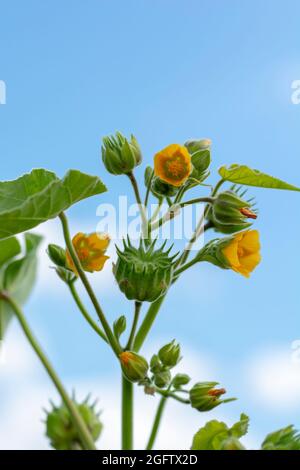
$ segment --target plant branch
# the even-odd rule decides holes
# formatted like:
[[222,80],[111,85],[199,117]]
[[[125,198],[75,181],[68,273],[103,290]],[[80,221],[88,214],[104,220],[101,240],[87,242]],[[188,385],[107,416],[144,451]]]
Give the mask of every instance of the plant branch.
[[1,298],[7,302],[11,307],[19,321],[19,322],[26,337],[39,358],[56,388],[69,412],[74,425],[76,428],[80,437],[83,447],[87,450],[95,450],[96,448],[94,442],[86,425],[76,407],[66,391],[50,362],[32,332],[21,309],[15,301],[8,295],[2,293]]
[[136,301],[135,302],[135,308],[134,317],[131,330],[129,337],[128,342],[125,349],[128,350],[129,350],[133,347],[132,346],[138,323],[140,312],[142,306],[142,302]]
[[143,239],[147,241],[149,236],[148,229],[148,222],[146,214],[145,207],[142,203],[141,197],[140,196],[138,184],[133,173],[134,172],[131,172],[127,174],[127,175],[132,185],[137,203],[139,207],[141,217],[142,225],[142,233]]
[[146,450],[152,450],[153,448],[154,443],[157,436],[158,431],[161,421],[168,397],[166,396],[162,396],[159,402],[159,403],[154,420],[152,428],[146,448]]
[[154,171],[153,171],[149,181],[148,184],[145,197],[144,204],[145,208],[147,207],[149,199],[150,194],[151,186],[154,176]]
[[97,324],[90,316],[83,304],[75,287],[74,281],[67,284],[74,300],[78,308],[82,314],[85,319],[99,336],[107,343],[108,343],[107,337],[100,327]]
[[136,335],[133,346],[133,350],[137,352],[138,352],[143,344],[146,337],[154,322],[156,317],[165,297],[165,295],[164,295],[151,304],[145,317]]
[[107,338],[116,356],[119,357],[119,355],[122,351],[120,346],[117,341],[108,323],[100,305],[91,286],[78,258],[77,254],[74,248],[71,240],[69,228],[67,219],[64,213],[61,213],[59,216],[61,221],[65,240],[67,248],[81,280],[93,304],[100,321],[105,332]]
[[133,383],[129,382],[122,373],[122,450],[133,450],[133,398],[134,394]]

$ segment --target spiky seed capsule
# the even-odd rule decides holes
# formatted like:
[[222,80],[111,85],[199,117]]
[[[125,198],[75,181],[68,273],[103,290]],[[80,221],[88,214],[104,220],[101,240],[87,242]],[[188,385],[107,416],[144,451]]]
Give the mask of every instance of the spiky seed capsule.
[[144,301],[153,302],[161,296],[166,293],[172,281],[174,268],[175,259],[177,255],[169,256],[172,247],[165,251],[165,242],[160,248],[155,251],[155,240],[148,248],[144,248],[142,242],[138,248],[134,247],[128,238],[127,244],[124,240],[124,251],[117,248],[118,258],[117,263],[113,266],[113,270],[115,277],[120,289],[125,295],[130,300]]
[[[77,430],[74,426],[69,411],[64,404],[58,407],[54,406],[50,412],[47,412],[46,423],[46,434],[50,441],[52,447],[57,450],[82,450],[82,445]],[[77,403],[74,399],[73,401],[78,411],[89,430],[94,441],[96,442],[101,433],[103,426],[99,418],[99,414],[95,409],[96,403],[92,404],[88,404],[88,399],[87,399],[81,403]]]

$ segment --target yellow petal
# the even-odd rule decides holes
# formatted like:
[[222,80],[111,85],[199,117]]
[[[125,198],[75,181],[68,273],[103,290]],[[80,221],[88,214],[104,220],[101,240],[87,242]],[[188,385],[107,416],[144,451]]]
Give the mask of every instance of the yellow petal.
[[239,243],[239,246],[243,249],[250,253],[254,253],[260,251],[259,232],[256,230],[250,230],[245,232],[244,231],[244,235],[242,239]]
[[239,266],[240,262],[239,263],[238,252],[238,243],[234,240],[233,240],[224,248],[223,249],[223,255],[224,255],[231,266]]

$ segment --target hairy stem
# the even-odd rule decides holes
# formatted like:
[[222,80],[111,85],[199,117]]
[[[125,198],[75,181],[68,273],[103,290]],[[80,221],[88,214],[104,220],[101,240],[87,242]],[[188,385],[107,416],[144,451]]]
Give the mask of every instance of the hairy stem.
[[38,342],[31,330],[21,309],[14,300],[7,295],[2,295],[2,298],[9,304],[16,315],[26,337],[43,365],[56,388],[69,412],[74,425],[78,432],[84,449],[89,450],[95,450],[96,448],[94,442],[86,425],[76,407],[66,391],[54,369]]
[[156,317],[165,297],[165,295],[164,295],[151,304],[145,317],[137,333],[134,341],[133,350],[137,352],[139,351],[143,344],[154,322]]
[[86,320],[98,335],[107,343],[108,343],[107,337],[100,327],[97,324],[90,316],[85,308],[75,287],[74,281],[67,284],[74,300],[78,308]]
[[135,302],[135,308],[134,317],[131,330],[129,337],[128,342],[125,349],[129,351],[132,347],[133,342],[137,327],[139,318],[140,312],[142,306],[142,302],[136,301]]
[[122,450],[133,450],[133,398],[134,392],[133,387],[133,383],[129,382],[122,374]]
[[154,420],[152,428],[146,448],[146,450],[152,450],[153,448],[154,443],[157,436],[158,431],[166,404],[168,396],[162,396],[159,402],[159,403]]
[[67,248],[81,280],[89,296],[99,318],[105,333],[108,341],[112,348],[116,356],[119,357],[119,355],[122,351],[120,346],[117,341],[108,323],[100,305],[84,271],[81,266],[80,261],[74,248],[71,240],[69,228],[67,219],[64,213],[61,213],[59,216],[62,224],[64,236]]
[[137,182],[133,173],[131,172],[127,174],[127,175],[132,185],[137,203],[139,207],[141,217],[142,225],[142,236],[146,243],[148,243],[149,234],[148,231],[148,222],[146,214],[145,206],[143,205],[139,191],[138,183]]

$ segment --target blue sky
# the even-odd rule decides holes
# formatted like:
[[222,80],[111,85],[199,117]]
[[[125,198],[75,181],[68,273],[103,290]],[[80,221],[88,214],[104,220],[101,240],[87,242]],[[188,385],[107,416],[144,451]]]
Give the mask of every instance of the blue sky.
[[[44,167],[62,175],[70,167],[100,176],[110,189],[105,195],[82,203],[70,210],[71,223],[84,231],[94,227],[98,220],[95,213],[99,202],[116,202],[118,195],[130,191],[126,178],[116,178],[106,173],[100,160],[100,142],[102,137],[117,130],[136,135],[143,150],[144,162],[150,164],[156,151],[173,142],[181,143],[192,137],[211,137],[214,170],[224,163],[244,163],[299,185],[299,133],[300,107],[291,103],[291,83],[300,78],[299,45],[299,24],[300,6],[297,0],[275,1],[216,1],[143,0],[135,1],[99,0],[32,1],[0,0],[0,80],[4,80],[7,88],[7,104],[0,107],[0,156],[1,180],[12,179],[35,167]],[[182,279],[164,306],[153,330],[154,343],[177,338],[185,349],[213,364],[210,377],[193,377],[197,380],[218,379],[238,401],[223,408],[220,415],[234,420],[242,410],[251,415],[253,440],[259,439],[272,430],[290,423],[299,424],[300,400],[294,400],[289,396],[299,389],[300,368],[290,371],[291,342],[300,337],[299,298],[299,194],[250,189],[258,201],[259,215],[256,225],[261,234],[263,261],[250,280],[208,265],[196,267]],[[49,347],[53,362],[66,380],[73,383],[104,375],[104,381],[116,376],[114,360],[106,349],[86,327],[56,279],[52,278],[35,291],[26,309],[30,321],[36,332]],[[131,308],[113,284],[106,281],[104,271],[94,281],[111,321],[121,313],[131,314]],[[40,228],[56,237],[60,225],[51,224],[51,229]],[[0,376],[2,394],[7,397],[9,386]],[[20,387],[29,385],[25,375],[20,382]],[[14,324],[10,334],[20,334]],[[142,181],[143,169],[139,168],[137,174]],[[47,263],[42,268],[47,279]],[[48,380],[42,373],[39,382]],[[101,389],[94,392],[101,397]]]

